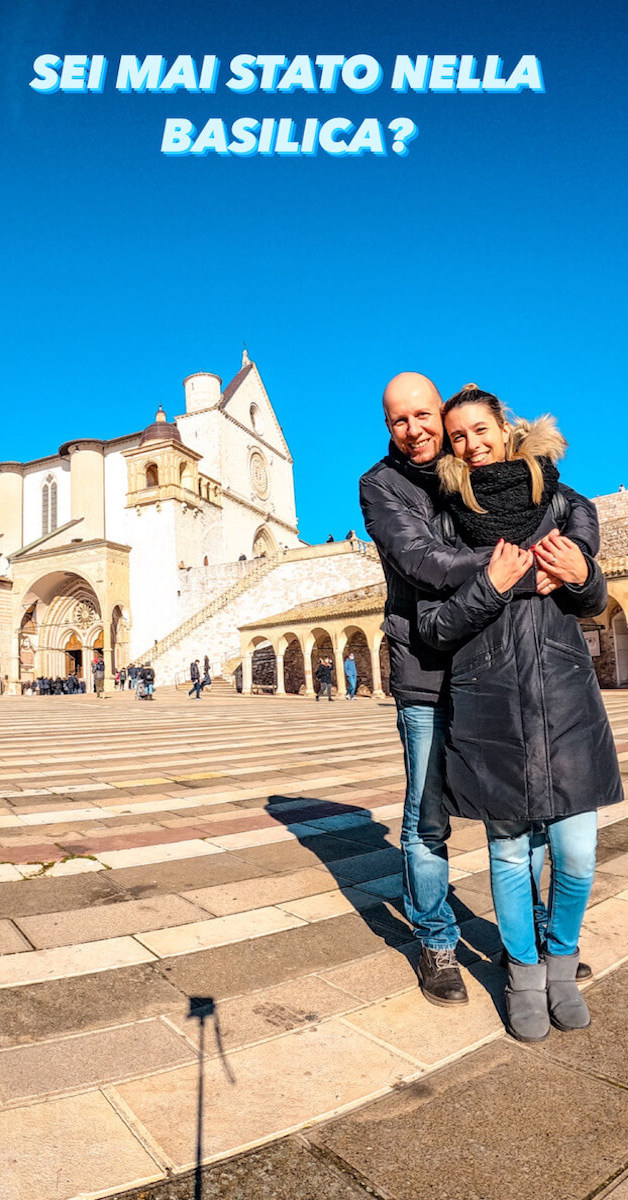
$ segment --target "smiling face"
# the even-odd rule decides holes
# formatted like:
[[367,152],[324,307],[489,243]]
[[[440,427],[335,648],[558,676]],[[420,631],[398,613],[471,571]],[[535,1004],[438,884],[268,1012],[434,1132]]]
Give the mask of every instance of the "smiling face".
[[427,465],[441,452],[443,441],[443,426],[441,414],[442,400],[434,384],[425,376],[412,372],[406,372],[397,376],[389,383],[384,394],[384,407],[386,423],[394,443],[399,450],[416,465]]
[[467,403],[453,409],[445,416],[445,425],[455,456],[464,460],[471,469],[504,461],[506,456],[506,446],[509,437],[510,429],[507,423],[501,425],[488,406],[482,403]]

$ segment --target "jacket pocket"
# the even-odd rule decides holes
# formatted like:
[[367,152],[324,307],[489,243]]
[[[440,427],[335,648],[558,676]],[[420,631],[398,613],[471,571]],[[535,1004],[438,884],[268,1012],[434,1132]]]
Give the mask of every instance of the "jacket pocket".
[[451,677],[452,683],[473,683],[488,671],[500,667],[512,654],[511,647],[502,646],[486,650],[462,661],[454,660]]
[[572,660],[575,664],[590,667],[593,671],[593,665],[591,656],[585,644],[581,645],[562,642],[553,638],[546,637],[544,644],[550,654],[557,654],[567,660]]

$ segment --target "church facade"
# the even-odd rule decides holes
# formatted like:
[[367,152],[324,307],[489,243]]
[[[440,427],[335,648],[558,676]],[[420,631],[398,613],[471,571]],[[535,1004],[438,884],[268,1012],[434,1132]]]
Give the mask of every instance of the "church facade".
[[161,407],[146,429],[108,440],[77,438],[65,442],[56,453],[37,461],[0,463],[0,666],[4,690],[16,692],[38,675],[63,677],[75,669],[90,688],[93,657],[104,656],[107,678],[190,617],[213,579],[217,587],[246,564],[300,546],[295,507],[292,457],[258,370],[245,352],[240,370],[224,390],[218,375],[198,371],[184,380],[185,412],[170,423]]

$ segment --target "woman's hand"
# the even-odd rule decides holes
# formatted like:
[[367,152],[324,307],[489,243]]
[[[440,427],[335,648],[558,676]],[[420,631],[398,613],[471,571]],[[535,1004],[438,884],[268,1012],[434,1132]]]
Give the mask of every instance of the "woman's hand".
[[530,550],[523,550],[517,546],[500,539],[494,550],[487,569],[489,578],[494,588],[503,595],[523,577],[533,564],[534,556]]
[[536,577],[537,585],[537,594],[544,595],[549,595],[555,590],[563,585],[563,581],[553,574],[545,570],[537,563]]
[[586,560],[580,548],[570,539],[560,534],[558,530],[553,530],[533,548],[539,566],[548,573],[565,583],[582,585],[588,580],[589,568]]

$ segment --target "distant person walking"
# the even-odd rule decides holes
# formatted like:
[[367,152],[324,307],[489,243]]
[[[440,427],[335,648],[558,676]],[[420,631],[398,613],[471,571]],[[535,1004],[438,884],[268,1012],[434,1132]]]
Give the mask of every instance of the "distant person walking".
[[146,663],[140,668],[138,677],[142,688],[143,698],[154,699],[154,691],[155,673],[150,663]]
[[330,658],[322,658],[316,670],[315,674],[320,683],[320,689],[316,696],[316,701],[327,695],[328,701],[332,701],[331,689],[332,685],[332,662]]
[[138,668],[135,664],[131,663],[129,667],[128,673],[129,689],[135,689],[136,685],[138,672]]
[[94,687],[97,698],[104,698],[105,666],[104,659],[99,658],[92,663]]
[[350,700],[354,699],[357,687],[357,668],[354,653],[349,653],[344,663],[344,668],[347,686],[346,699]]
[[200,701],[200,693],[202,688],[199,664],[199,660],[197,659],[190,664],[190,678],[192,686],[188,692],[188,698],[194,694],[196,699]]

